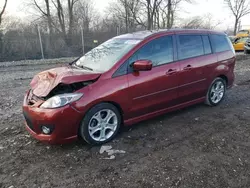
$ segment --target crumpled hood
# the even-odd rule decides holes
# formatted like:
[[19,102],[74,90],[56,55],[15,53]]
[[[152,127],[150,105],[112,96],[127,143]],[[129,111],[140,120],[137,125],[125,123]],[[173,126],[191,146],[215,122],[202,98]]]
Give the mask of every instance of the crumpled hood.
[[59,84],[61,83],[66,84],[70,84],[80,82],[93,80],[98,79],[98,77],[102,74],[100,73],[91,72],[70,67],[60,67],[44,71],[34,76],[34,77],[30,84],[32,91],[33,89],[33,94],[39,97],[46,97],[50,92],[52,90]]

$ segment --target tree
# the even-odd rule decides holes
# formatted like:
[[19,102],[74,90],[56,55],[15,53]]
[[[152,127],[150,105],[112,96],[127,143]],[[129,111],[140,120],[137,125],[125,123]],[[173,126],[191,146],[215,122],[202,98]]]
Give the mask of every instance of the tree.
[[234,35],[236,35],[237,29],[241,18],[249,14],[250,14],[250,1],[248,0],[224,0],[233,14],[235,18],[234,31]]
[[192,29],[209,29],[213,30],[214,29],[219,25],[221,24],[221,21],[214,20],[213,16],[210,14],[204,14],[206,15],[192,17],[185,19],[183,19],[182,23],[180,25],[181,28]]
[[4,13],[6,9],[7,4],[7,0],[5,0],[4,4],[2,8],[1,10],[0,8],[0,26],[2,22],[2,18]]
[[52,33],[52,27],[53,23],[52,18],[50,5],[50,1],[48,0],[42,0],[45,4],[45,8],[43,9],[41,4],[40,6],[38,0],[33,0],[34,5],[42,15],[43,16],[45,16],[47,18],[49,31],[50,37]]
[[90,31],[90,29],[94,20],[99,19],[96,17],[98,17],[96,12],[95,10],[92,2],[87,0],[82,0],[76,5],[75,12],[75,22],[82,27],[83,27],[84,33],[89,33]]
[[190,29],[198,29],[203,27],[203,21],[201,17],[197,16],[190,18],[188,18],[183,20],[183,24],[181,24],[181,28]]
[[65,43],[69,46],[73,45],[72,44],[72,37],[75,23],[75,19],[74,17],[75,15],[74,10],[76,3],[80,1],[78,0],[30,0],[35,8],[40,14],[42,17],[46,17],[48,24],[49,32],[51,36],[53,30],[54,31],[58,32],[63,36]]
[[[139,7],[139,4],[140,5],[138,0],[116,0],[116,2],[114,2],[110,3],[110,4],[106,11],[106,21],[109,21],[109,23],[113,22],[113,26],[117,28],[118,27],[123,31],[125,31],[127,33],[133,31],[135,31],[138,25],[145,27],[146,27],[144,21],[141,17],[143,17],[144,18],[141,13],[142,7]],[[136,18],[138,19],[134,19],[134,17]]]
[[159,7],[163,1],[164,0],[142,0],[142,4],[146,7],[147,19],[147,29],[150,30],[154,29],[154,19],[158,10],[159,10]]

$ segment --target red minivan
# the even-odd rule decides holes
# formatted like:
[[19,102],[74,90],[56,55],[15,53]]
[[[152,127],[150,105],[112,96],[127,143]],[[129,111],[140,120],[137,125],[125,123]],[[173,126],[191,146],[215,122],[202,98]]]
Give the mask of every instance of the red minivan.
[[189,30],[175,29],[172,30],[145,31],[127,34],[115,37],[103,43],[73,62],[66,66],[52,69],[37,74],[31,82],[31,88],[25,96],[23,104],[23,113],[26,120],[26,129],[37,139],[45,142],[61,144],[74,140],[80,137],[90,144],[102,144],[114,139],[122,125],[127,126],[152,117],[198,103],[204,102],[211,106],[216,106],[223,100],[227,88],[232,87],[234,79],[235,53],[231,42],[224,33],[206,30]]

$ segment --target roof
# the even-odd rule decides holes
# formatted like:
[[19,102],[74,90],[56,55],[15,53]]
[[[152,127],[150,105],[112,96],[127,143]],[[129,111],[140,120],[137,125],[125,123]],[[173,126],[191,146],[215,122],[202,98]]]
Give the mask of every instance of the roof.
[[220,34],[224,34],[225,36],[225,33],[221,32],[214,31],[210,30],[202,29],[160,29],[158,30],[149,30],[141,31],[130,33],[125,34],[115,37],[118,38],[135,39],[142,40],[148,37],[162,33],[195,33],[209,33]]

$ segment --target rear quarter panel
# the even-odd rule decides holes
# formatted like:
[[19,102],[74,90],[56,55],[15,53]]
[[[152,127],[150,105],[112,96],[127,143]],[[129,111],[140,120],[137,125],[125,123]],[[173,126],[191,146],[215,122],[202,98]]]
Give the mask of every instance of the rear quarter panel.
[[225,76],[227,79],[227,86],[230,87],[233,85],[234,79],[234,70],[236,59],[235,54],[231,51],[227,51],[223,52],[215,53],[215,54],[217,57],[217,63],[211,64],[206,66],[206,73],[208,76],[208,84],[210,85],[215,78],[221,76]]

